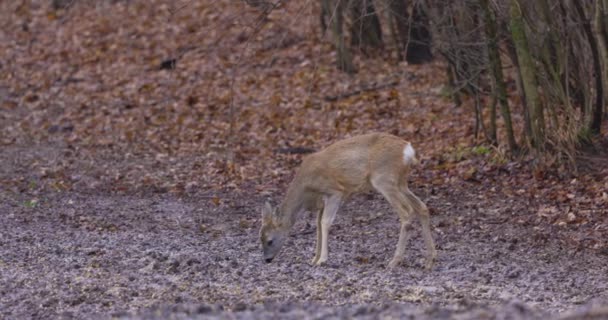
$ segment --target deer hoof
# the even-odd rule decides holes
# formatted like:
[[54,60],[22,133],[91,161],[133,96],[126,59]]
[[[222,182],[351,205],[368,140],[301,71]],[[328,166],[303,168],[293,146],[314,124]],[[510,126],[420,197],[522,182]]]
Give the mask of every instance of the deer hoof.
[[387,266],[388,269],[393,269],[398,266],[401,262],[401,260],[399,259],[392,259]]

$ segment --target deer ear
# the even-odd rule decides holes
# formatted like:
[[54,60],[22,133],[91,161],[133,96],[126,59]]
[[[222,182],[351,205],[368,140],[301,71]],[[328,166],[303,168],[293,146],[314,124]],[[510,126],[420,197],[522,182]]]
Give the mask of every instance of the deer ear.
[[262,209],[262,215],[263,221],[271,221],[272,219],[273,209],[270,203],[266,202]]

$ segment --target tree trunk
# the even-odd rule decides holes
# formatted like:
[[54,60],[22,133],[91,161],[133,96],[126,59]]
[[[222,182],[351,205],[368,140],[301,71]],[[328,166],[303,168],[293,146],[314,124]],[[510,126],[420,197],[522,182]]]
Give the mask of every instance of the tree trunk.
[[[495,84],[495,94],[500,104],[501,113],[504,121],[509,148],[512,154],[516,152],[518,148],[514,135],[509,105],[508,104],[506,87],[502,70],[502,65],[498,48],[497,37],[497,29],[496,18],[492,9],[490,8],[488,0],[480,0],[480,2],[485,14],[485,29],[488,46],[488,51],[489,59]],[[496,141],[496,134],[494,131],[494,138]],[[492,124],[495,128],[495,124]]]
[[520,73],[528,107],[530,111],[530,120],[532,135],[531,139],[532,145],[536,150],[542,151],[545,143],[544,133],[545,129],[543,109],[538,92],[538,85],[535,73],[533,60],[529,50],[526,33],[524,27],[524,22],[520,5],[519,0],[510,0],[510,24],[511,32],[517,56],[519,67],[519,73]]
[[[524,137],[532,137],[532,131],[530,121],[529,110],[525,93],[523,86],[523,82],[522,77],[520,72],[516,72],[515,75],[516,88],[523,108],[524,121],[524,125],[522,135]],[[514,65],[516,70],[519,70],[519,64],[515,47],[512,37],[505,38],[507,52],[512,64]]]
[[479,93],[479,81],[480,75],[488,68],[485,64],[485,49],[483,44],[478,40],[484,37],[479,27],[480,23],[479,16],[479,7],[473,2],[464,2],[466,3],[454,6],[447,4],[452,17],[450,19],[451,29],[446,40],[448,46],[447,55],[448,61],[454,68],[455,81],[464,93],[473,96]]
[[[550,57],[551,65],[558,68],[563,67],[562,63],[564,59],[563,57],[562,46],[559,38],[556,32],[549,3],[545,0],[537,0],[537,2],[541,8],[542,17],[545,23],[544,26],[548,29],[541,32],[548,34],[546,39],[547,45],[543,46],[543,50],[546,50],[549,57]],[[558,74],[563,73],[563,70],[554,70]]]
[[[535,3],[539,5],[543,23],[539,24],[544,28],[536,31],[543,35],[544,43],[540,48],[539,59],[542,63],[544,68],[552,81],[551,87],[556,91],[562,104],[566,106],[570,106],[562,81],[563,65],[563,49],[559,40],[556,34],[557,27],[554,25],[550,7],[546,0],[537,0]],[[559,124],[556,107],[550,102],[547,106],[547,111],[553,127],[558,128]]]
[[337,64],[338,68],[343,71],[351,74],[356,72],[352,59],[352,55],[350,51],[346,46],[343,32],[344,18],[344,8],[347,0],[322,0],[323,10],[329,14],[330,19],[329,23],[332,30],[332,36],[337,52],[338,59]]
[[[566,95],[571,103],[575,107],[580,107],[583,113],[585,112],[584,106],[587,105],[588,95],[588,90],[584,90],[587,86],[583,84],[581,73],[586,73],[582,68],[578,68],[576,61],[580,60],[575,48],[574,39],[581,36],[572,32],[576,28],[569,28],[566,33],[564,59],[565,71],[563,75],[562,83],[566,91]],[[565,1],[560,1],[558,2],[562,18],[562,25],[566,26],[575,24],[571,20],[571,11],[569,7],[567,7]]]
[[423,5],[416,1],[413,8],[409,38],[409,43],[406,49],[406,61],[411,64],[423,64],[432,61],[433,57],[431,50],[432,35],[431,35],[428,16]]
[[[498,51],[496,43],[496,35],[495,24],[492,24],[493,20],[491,9],[489,7],[487,0],[482,0],[481,3],[485,18],[486,18],[485,25],[486,41],[488,49],[488,54],[490,66],[492,69],[495,84],[493,98],[490,107],[490,123],[489,134],[491,145],[498,145],[496,121],[496,108],[497,96],[498,78],[496,70],[500,73],[502,72],[500,59],[497,53]],[[496,52],[497,56],[492,55]]]
[[[605,43],[608,47],[608,0],[597,0],[601,2],[601,23],[600,21],[601,27],[601,35],[603,39],[603,43]],[[608,113],[608,103],[605,103],[604,113]],[[605,102],[608,101],[608,92],[605,92]],[[606,70],[608,74],[608,60],[605,60],[606,64]],[[608,85],[608,81],[603,84]],[[605,76],[608,78],[608,75]]]
[[380,48],[383,46],[382,39],[382,33],[380,21],[373,3],[371,0],[352,0],[351,15],[353,23],[351,27],[351,44],[353,47],[362,46],[367,46],[376,48]]
[[326,5],[326,0],[321,0],[321,8],[319,17],[320,21],[321,31],[321,35],[324,36],[326,31],[327,31],[328,26],[327,25],[326,19],[330,17],[330,13],[326,10],[328,10],[328,5]]
[[458,107],[462,105],[462,102],[460,94],[460,90],[458,90],[455,80],[454,72],[454,67],[448,62],[446,69],[448,85],[449,86],[450,94],[452,100],[454,104],[454,105]]
[[390,31],[392,31],[394,40],[397,47],[399,60],[403,60],[404,58],[403,52],[407,52],[406,51],[408,45],[409,37],[409,18],[407,0],[391,0],[389,4],[390,14],[392,25],[395,27]]
[[[600,59],[601,69],[601,77],[604,89],[603,93],[603,98],[604,108],[605,108],[607,97],[608,99],[608,90],[605,89],[608,84],[608,44],[604,33],[603,26],[604,13],[606,9],[602,5],[601,0],[595,0],[595,7],[594,26],[595,36],[597,40]],[[600,115],[600,123],[602,119]]]
[[590,20],[587,17],[581,4],[577,1],[572,1],[580,18],[583,22],[582,26],[592,51],[594,75],[596,91],[595,94],[595,104],[592,108],[592,112],[590,112],[587,125],[591,133],[596,134],[600,133],[603,111],[603,96],[602,71],[598,49],[598,45],[592,31]]
[[608,0],[598,0],[602,2],[601,3],[602,13],[601,14],[602,34],[606,43],[608,43]]

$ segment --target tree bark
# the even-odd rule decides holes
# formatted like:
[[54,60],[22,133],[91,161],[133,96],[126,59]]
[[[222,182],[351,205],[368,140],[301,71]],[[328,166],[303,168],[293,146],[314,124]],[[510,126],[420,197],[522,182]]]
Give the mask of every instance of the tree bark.
[[600,133],[603,111],[603,97],[602,70],[599,56],[598,45],[592,31],[590,20],[587,18],[581,3],[577,1],[573,1],[573,4],[580,18],[583,22],[582,26],[592,51],[594,75],[596,91],[595,94],[595,104],[592,108],[591,114],[589,116],[587,125],[591,133],[596,134]]
[[[556,91],[563,105],[569,106],[570,102],[567,96],[562,82],[563,66],[563,49],[560,41],[556,34],[557,27],[554,25],[550,7],[547,0],[538,0],[534,2],[539,5],[543,23],[539,24],[544,28],[536,31],[542,35],[545,40],[540,49],[539,59],[542,63],[545,70],[551,78],[552,82],[550,86]],[[551,122],[551,126],[559,127],[559,124],[556,107],[552,103],[548,103],[547,110]]]
[[[524,123],[523,130],[521,135],[524,137],[532,137],[532,132],[529,114],[529,106],[528,108],[525,92],[523,88],[523,81],[521,75],[522,74],[518,71],[515,74],[515,79],[516,87],[523,109]],[[514,65],[515,69],[519,70],[519,64],[516,51],[512,36],[505,39],[506,45],[507,53],[512,64]],[[503,29],[507,29],[509,28],[503,25]]]
[[[608,97],[608,91],[606,87],[608,84],[608,44],[604,32],[603,25],[604,25],[603,21],[605,13],[606,8],[604,8],[600,0],[595,0],[595,7],[594,26],[595,36],[597,40],[600,59],[601,69],[601,77],[603,85],[603,105],[604,103],[603,110],[606,106],[606,101]],[[603,117],[600,115],[600,123]]]
[[[496,18],[488,0],[479,0],[484,11],[485,21],[485,29],[488,46],[488,51],[489,59],[495,84],[495,94],[500,104],[501,113],[504,121],[509,148],[512,154],[516,152],[518,148],[514,135],[510,111],[508,103],[506,87],[502,70],[502,64],[498,48],[497,37],[497,27]],[[497,140],[495,131],[494,133],[494,140]],[[491,124],[495,129],[495,123]]]
[[331,27],[333,40],[336,47],[338,59],[337,64],[338,68],[343,71],[351,74],[356,72],[352,59],[352,55],[350,51],[346,46],[343,32],[344,18],[344,8],[347,0],[322,0],[322,4],[326,13],[329,13],[330,20],[329,23]]
[[602,34],[606,43],[608,43],[608,0],[599,0],[601,3],[602,12],[601,14]]
[[[599,0],[597,1],[601,1],[601,23],[600,21],[601,27],[601,35],[603,39],[603,41],[608,47],[608,0]],[[604,113],[608,113],[608,103],[605,103]],[[605,102],[608,101],[608,92],[606,92],[605,97]],[[608,61],[607,59],[606,64],[607,64],[606,69],[607,73],[608,73]],[[604,85],[608,86],[608,82],[605,82]],[[607,78],[608,78],[608,74],[607,74]]]
[[510,24],[511,32],[519,66],[519,73],[520,73],[528,107],[530,111],[530,120],[532,135],[531,139],[532,145],[536,150],[543,151],[545,142],[545,127],[543,109],[538,92],[538,84],[535,73],[533,60],[530,53],[524,26],[524,21],[520,4],[518,0],[510,0]]

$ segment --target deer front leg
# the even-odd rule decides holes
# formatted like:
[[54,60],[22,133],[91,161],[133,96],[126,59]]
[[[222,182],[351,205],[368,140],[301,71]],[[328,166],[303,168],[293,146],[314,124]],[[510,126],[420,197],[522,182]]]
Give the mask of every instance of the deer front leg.
[[321,220],[321,246],[320,255],[316,262],[316,265],[320,265],[326,262],[328,258],[328,245],[329,229],[335,218],[336,214],[341,202],[342,196],[340,195],[332,195],[334,196],[324,197],[324,208]]
[[316,244],[315,255],[312,261],[311,260],[311,264],[316,264],[320,256],[322,240],[322,231],[321,233],[322,226],[323,206],[320,206],[322,207],[318,210],[316,222],[316,231],[317,237]]
[[413,210],[407,198],[402,194],[397,185],[397,183],[392,176],[381,175],[373,177],[371,181],[375,189],[384,196],[384,198],[388,201],[399,216],[401,222],[399,238],[395,252],[393,257],[387,266],[388,270],[394,268],[402,262],[409,237],[407,230],[411,223],[411,213]]

